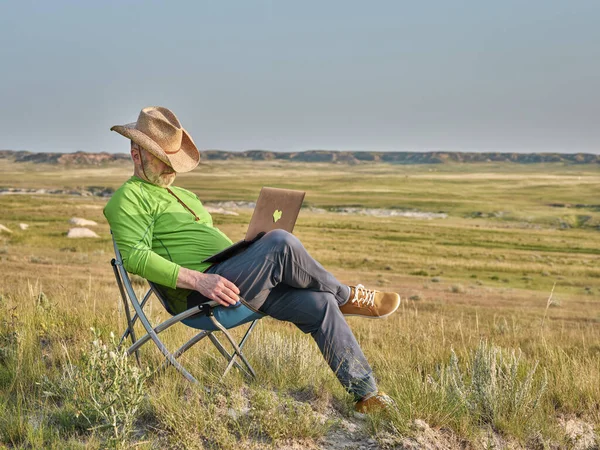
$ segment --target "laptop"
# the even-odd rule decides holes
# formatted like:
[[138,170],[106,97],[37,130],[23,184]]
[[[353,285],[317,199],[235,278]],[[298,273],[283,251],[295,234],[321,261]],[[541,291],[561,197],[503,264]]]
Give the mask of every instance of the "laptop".
[[216,254],[207,258],[202,262],[219,263],[235,255],[249,246],[267,232],[276,229],[283,229],[291,233],[294,227],[306,193],[302,191],[263,187],[260,192],[245,238]]

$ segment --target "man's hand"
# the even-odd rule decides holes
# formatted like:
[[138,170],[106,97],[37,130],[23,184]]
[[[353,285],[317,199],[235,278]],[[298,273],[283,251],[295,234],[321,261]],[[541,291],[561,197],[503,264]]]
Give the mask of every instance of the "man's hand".
[[239,300],[239,290],[235,284],[220,275],[214,274],[207,274],[181,267],[177,283],[177,287],[179,287],[196,290],[206,297],[219,303],[224,306],[235,305]]
[[216,301],[222,305],[227,306],[235,304],[239,299],[239,290],[236,285],[220,275],[214,274],[202,274],[203,276],[197,280],[195,289],[203,295],[208,298]]

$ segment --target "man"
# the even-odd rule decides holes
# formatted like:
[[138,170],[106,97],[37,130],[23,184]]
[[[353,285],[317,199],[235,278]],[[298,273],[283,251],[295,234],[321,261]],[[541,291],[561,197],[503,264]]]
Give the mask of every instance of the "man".
[[135,174],[116,191],[104,210],[121,253],[126,270],[160,285],[168,299],[171,312],[178,313],[209,298],[228,308],[241,300],[248,307],[280,320],[292,322],[304,332],[311,334],[328,363],[346,390],[355,396],[357,412],[369,412],[387,407],[392,402],[389,397],[378,391],[370,366],[343,316],[348,314],[378,319],[392,314],[399,307],[400,297],[395,293],[383,293],[366,289],[361,285],[352,288],[341,283],[308,254],[298,239],[283,230],[271,231],[244,251],[220,263],[211,266],[203,260],[231,245],[231,240],[213,225],[212,219],[195,194],[181,188],[171,187],[177,173],[191,171],[199,163],[199,153],[193,141],[172,112],[164,107],[147,107],[140,112],[137,122],[110,128],[131,140],[131,152]]

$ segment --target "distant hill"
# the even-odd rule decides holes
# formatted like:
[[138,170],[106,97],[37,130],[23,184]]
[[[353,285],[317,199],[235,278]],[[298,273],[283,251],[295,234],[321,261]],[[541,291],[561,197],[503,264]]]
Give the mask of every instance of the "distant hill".
[[98,165],[118,161],[126,161],[130,158],[129,154],[117,153],[119,154],[113,154],[105,152],[97,153],[78,152],[72,153],[37,153],[25,151],[0,150],[0,159],[12,159],[16,162],[29,162],[68,165],[66,164],[83,165]]
[[[216,150],[201,151],[201,160],[207,161],[216,160],[284,160],[306,162],[322,162],[348,164],[354,164],[368,162],[382,162],[398,164],[433,164],[456,163],[509,162],[520,164],[543,163],[594,164],[600,164],[600,155],[579,153],[575,154],[545,153],[507,153],[493,152],[489,153],[463,152],[385,152],[312,150],[299,152],[277,152],[262,150],[250,150],[242,152],[232,152]],[[101,165],[114,162],[129,160],[129,154],[121,153],[89,153],[85,152],[67,153],[37,153],[25,151],[0,150],[0,159],[11,159],[17,162],[28,162],[67,165]]]

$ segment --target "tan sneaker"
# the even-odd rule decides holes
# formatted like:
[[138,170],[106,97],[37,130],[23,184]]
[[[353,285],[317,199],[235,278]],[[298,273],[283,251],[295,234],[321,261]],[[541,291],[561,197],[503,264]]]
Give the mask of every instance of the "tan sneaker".
[[362,418],[365,414],[390,412],[398,407],[397,406],[393,399],[383,392],[380,391],[375,394],[362,399],[355,404],[355,415]]
[[400,296],[396,293],[381,292],[374,290],[369,290],[359,283],[356,287],[351,286],[351,292],[349,300],[343,305],[339,307],[343,314],[347,316],[361,316],[369,318],[384,318],[396,311],[400,304]]

